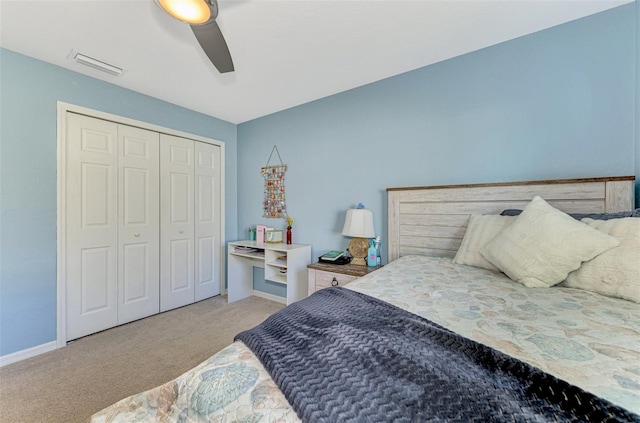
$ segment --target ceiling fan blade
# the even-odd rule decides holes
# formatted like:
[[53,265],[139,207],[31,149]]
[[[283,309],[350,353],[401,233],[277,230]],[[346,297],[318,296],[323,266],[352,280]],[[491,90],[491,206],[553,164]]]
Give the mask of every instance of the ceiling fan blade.
[[201,25],[190,25],[196,38],[204,51],[214,65],[220,73],[234,72],[234,66],[227,44],[221,31],[215,20],[211,21]]

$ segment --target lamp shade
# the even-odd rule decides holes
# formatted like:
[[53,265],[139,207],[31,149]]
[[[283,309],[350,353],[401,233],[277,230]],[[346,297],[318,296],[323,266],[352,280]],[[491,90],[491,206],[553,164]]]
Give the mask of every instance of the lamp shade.
[[375,237],[375,232],[373,222],[373,213],[371,210],[363,209],[347,209],[344,226],[342,231],[342,235],[346,236],[362,238],[371,238]]

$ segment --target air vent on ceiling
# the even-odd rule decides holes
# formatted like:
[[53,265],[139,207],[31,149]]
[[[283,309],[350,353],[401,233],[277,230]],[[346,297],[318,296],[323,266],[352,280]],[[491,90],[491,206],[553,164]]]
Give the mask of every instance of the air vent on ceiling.
[[114,76],[118,76],[123,73],[123,69],[113,65],[105,62],[74,51],[72,50],[70,56],[75,62],[92,68],[106,73]]

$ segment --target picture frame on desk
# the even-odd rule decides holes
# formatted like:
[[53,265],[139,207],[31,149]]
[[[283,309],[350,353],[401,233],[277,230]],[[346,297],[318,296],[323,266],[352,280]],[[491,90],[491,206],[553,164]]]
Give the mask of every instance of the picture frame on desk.
[[267,225],[256,225],[256,242],[259,243],[264,243],[266,239],[266,233]]
[[267,230],[266,233],[265,238],[265,242],[270,243],[283,243],[283,231],[281,230]]

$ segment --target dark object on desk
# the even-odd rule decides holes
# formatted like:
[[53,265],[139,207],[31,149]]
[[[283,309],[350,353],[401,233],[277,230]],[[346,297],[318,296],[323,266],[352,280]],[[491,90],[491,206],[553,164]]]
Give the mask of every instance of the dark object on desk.
[[323,259],[323,256],[319,257],[319,262],[322,263],[326,263],[340,265],[348,264],[352,261],[353,257],[349,256],[348,258],[346,255],[343,255],[334,260],[327,260]]

